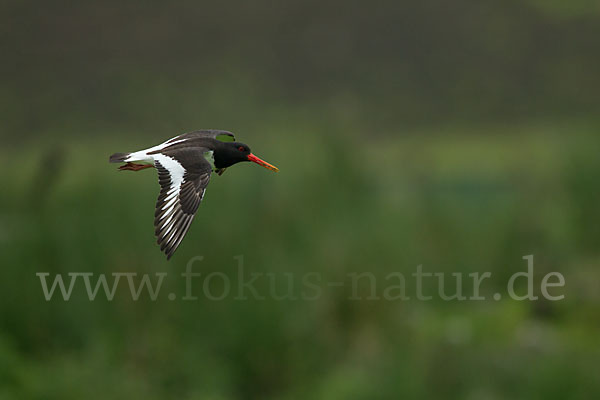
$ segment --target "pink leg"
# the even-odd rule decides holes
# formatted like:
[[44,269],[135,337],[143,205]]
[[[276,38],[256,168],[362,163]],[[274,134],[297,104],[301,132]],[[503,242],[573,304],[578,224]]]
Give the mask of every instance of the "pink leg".
[[128,163],[119,167],[118,169],[123,171],[124,170],[137,171],[148,168],[155,167],[151,164],[137,164],[129,162]]

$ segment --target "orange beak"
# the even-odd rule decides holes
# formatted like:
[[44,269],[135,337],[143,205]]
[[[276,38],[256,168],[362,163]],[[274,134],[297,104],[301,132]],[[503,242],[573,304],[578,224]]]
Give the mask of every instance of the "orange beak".
[[278,168],[264,161],[252,154],[249,154],[247,157],[248,161],[251,161],[260,165],[272,171],[277,172],[279,171]]

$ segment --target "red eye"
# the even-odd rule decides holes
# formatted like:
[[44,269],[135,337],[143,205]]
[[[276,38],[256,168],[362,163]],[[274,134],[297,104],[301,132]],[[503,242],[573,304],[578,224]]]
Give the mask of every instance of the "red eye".
[[238,147],[238,150],[242,152],[245,150],[243,146],[239,146],[241,147]]

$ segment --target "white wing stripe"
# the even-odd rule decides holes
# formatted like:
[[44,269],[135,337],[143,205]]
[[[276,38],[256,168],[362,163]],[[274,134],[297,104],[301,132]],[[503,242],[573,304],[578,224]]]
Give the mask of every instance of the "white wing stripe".
[[160,218],[162,220],[168,217],[163,223],[161,220],[161,225],[164,226],[170,222],[173,217],[181,185],[183,181],[185,170],[179,162],[173,158],[159,153],[154,155],[153,154],[155,160],[159,162],[168,172],[170,176],[171,184],[170,188],[168,192],[168,197],[164,201],[161,210],[166,210]]
[[178,192],[184,176],[185,170],[179,162],[173,158],[170,157],[163,154],[154,154],[153,156],[155,160],[160,162],[160,163],[169,173],[171,180],[171,186],[170,191],[176,191]]
[[[166,231],[162,233],[162,236],[165,237],[175,225],[175,223],[174,223],[170,225]],[[163,225],[162,228],[165,228],[163,227],[167,225]]]
[[[161,226],[163,227],[167,225],[169,223],[173,216],[173,213],[170,213],[172,214],[168,216],[168,220],[167,218],[164,222],[161,221]],[[162,220],[166,215],[167,217],[167,214],[163,215],[160,219]]]
[[165,199],[165,205],[160,209],[163,210],[164,210],[170,207],[174,204],[177,199],[176,197],[173,197],[169,200]]
[[150,155],[149,153],[162,150],[166,147],[186,141],[186,139],[179,139],[172,142],[167,141],[160,144],[147,149],[131,153],[125,161],[127,162],[134,161],[145,161],[150,162],[156,160],[160,161],[157,155],[163,155],[161,154],[154,154]]

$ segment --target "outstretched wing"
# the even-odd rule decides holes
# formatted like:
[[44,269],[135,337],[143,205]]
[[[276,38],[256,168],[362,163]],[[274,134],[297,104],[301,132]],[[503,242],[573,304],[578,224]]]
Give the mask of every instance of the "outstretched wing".
[[236,140],[233,133],[228,131],[207,129],[208,130],[201,130],[185,133],[171,139],[166,144],[182,143],[181,142],[193,139],[206,138],[216,139],[225,142],[232,142]]
[[210,164],[204,157],[204,152],[209,149],[197,148],[191,149],[179,149],[171,152],[154,155],[155,163],[161,188],[157,202],[154,223],[157,242],[166,255],[169,260],[188,231],[209,182],[212,169]]

